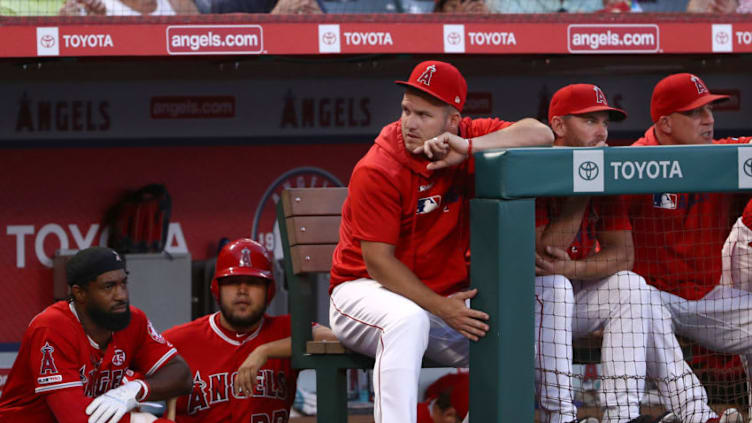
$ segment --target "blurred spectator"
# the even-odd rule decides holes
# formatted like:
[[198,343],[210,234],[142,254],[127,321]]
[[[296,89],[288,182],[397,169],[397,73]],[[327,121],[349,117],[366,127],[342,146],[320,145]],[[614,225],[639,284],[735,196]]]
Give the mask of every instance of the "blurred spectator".
[[323,13],[322,9],[316,0],[279,0],[270,13],[275,14],[319,14]]
[[261,13],[284,14],[318,14],[323,13],[322,8],[316,0],[197,0],[198,9],[203,13]]
[[61,15],[73,16],[78,15],[98,15],[121,16],[138,16],[142,15],[165,16],[180,14],[197,14],[198,10],[193,0],[66,0],[59,13]]
[[687,9],[688,12],[697,13],[714,13],[718,14],[737,13],[752,13],[752,0],[690,0]]
[[489,13],[489,10],[483,0],[437,0],[434,9],[434,13]]
[[554,13],[558,12],[581,13],[599,12],[603,11],[614,12],[627,12],[636,8],[636,1],[624,0],[537,0],[533,1],[529,0],[487,0],[487,4],[492,12],[503,13]]
[[57,15],[59,10],[63,4],[65,0],[0,0],[0,15],[13,16],[21,15],[34,16],[52,16]]
[[609,0],[611,1],[603,0],[603,9],[596,12],[604,12],[623,13],[632,11],[632,6],[630,0]]

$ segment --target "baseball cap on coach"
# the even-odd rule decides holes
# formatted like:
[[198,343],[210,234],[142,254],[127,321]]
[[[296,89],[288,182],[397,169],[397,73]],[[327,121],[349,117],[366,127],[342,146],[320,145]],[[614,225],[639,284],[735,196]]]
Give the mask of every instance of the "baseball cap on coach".
[[711,94],[704,82],[698,76],[688,73],[680,73],[669,75],[657,83],[653,91],[651,101],[651,117],[654,123],[658,121],[661,116],[667,116],[675,112],[682,112],[692,110],[710,103],[729,99],[728,95],[717,95]]
[[408,81],[394,81],[398,84],[411,87],[424,92],[452,106],[461,113],[466,100],[467,92],[467,84],[464,78],[457,68],[448,63],[439,61],[426,61],[417,65],[411,73]]
[[625,119],[627,115],[623,110],[609,106],[604,93],[598,86],[590,84],[572,84],[559,89],[553,96],[550,103],[548,116],[549,122],[556,116],[576,115],[600,111],[607,111],[611,121],[620,121]]
[[91,247],[78,251],[66,264],[66,277],[68,285],[81,285],[87,282],[94,280],[101,274],[114,270],[125,269],[125,261],[115,250],[104,247]]

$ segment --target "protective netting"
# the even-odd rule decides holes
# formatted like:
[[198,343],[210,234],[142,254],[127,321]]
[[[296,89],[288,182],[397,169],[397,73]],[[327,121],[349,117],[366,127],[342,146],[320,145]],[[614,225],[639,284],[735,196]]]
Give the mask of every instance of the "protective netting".
[[[730,193],[660,193],[628,196],[536,198],[536,366],[537,422],[569,422],[575,417],[593,416],[604,422],[627,422],[641,415],[659,416],[670,411],[681,422],[705,422],[730,408],[745,416],[748,410],[748,392],[745,365],[752,350],[752,253],[752,229],[752,203],[744,210],[749,195]],[[732,414],[724,421],[737,421]]]

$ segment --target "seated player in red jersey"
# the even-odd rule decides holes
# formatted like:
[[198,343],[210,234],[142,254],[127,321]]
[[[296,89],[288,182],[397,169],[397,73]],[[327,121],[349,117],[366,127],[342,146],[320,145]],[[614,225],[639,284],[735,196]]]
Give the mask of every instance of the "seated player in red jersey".
[[[747,362],[752,356],[752,337],[748,336],[752,328],[752,294],[720,283],[722,274],[722,260],[720,255],[732,221],[737,213],[740,196],[727,193],[654,193],[656,194],[624,196],[632,225],[635,250],[635,271],[660,290],[663,303],[670,311],[674,325],[675,332],[717,352],[739,354]],[[653,91],[651,101],[651,116],[654,123],[633,146],[689,145],[712,144],[745,144],[751,142],[752,137],[714,139],[713,104],[726,100],[729,96],[712,94],[700,77],[687,73],[672,74],[658,82]],[[678,161],[670,165],[669,175],[679,176],[682,171]],[[721,421],[741,421],[741,416],[732,416],[727,413],[721,416]]]
[[[140,401],[165,399],[189,392],[191,384],[189,368],[173,347],[153,327],[142,311],[129,305],[125,260],[112,249],[101,247],[91,247],[78,252],[66,265],[66,276],[72,292],[70,300],[55,303],[36,316],[25,331],[20,351],[13,366],[0,402],[0,420],[4,423],[79,423],[152,422],[157,418],[147,413],[131,412]],[[123,378],[129,368],[141,373],[145,378],[125,382]]]
[[428,386],[424,395],[425,401],[418,403],[418,413],[417,423],[458,423],[467,418],[469,406],[469,375],[466,371],[458,370],[457,372],[447,374],[441,377]]
[[[191,368],[193,376],[193,392],[176,399],[176,422],[262,422],[285,423],[289,418],[289,411],[295,396],[297,373],[291,366],[290,316],[268,316],[265,312],[275,293],[272,265],[267,252],[261,245],[251,239],[239,239],[226,245],[219,253],[211,289],[221,311],[165,331],[164,336],[176,346]],[[336,339],[326,327],[316,325],[313,329],[314,339]]]

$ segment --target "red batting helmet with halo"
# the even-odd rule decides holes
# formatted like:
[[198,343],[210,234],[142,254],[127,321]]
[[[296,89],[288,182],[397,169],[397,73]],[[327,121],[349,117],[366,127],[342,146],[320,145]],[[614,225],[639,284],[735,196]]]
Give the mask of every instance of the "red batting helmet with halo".
[[211,283],[211,291],[215,298],[219,300],[219,279],[224,277],[242,275],[259,277],[267,280],[267,289],[266,304],[268,305],[274,297],[276,290],[272,269],[272,264],[267,251],[262,245],[257,242],[247,238],[242,238],[231,242],[224,246],[218,256],[214,276]]

